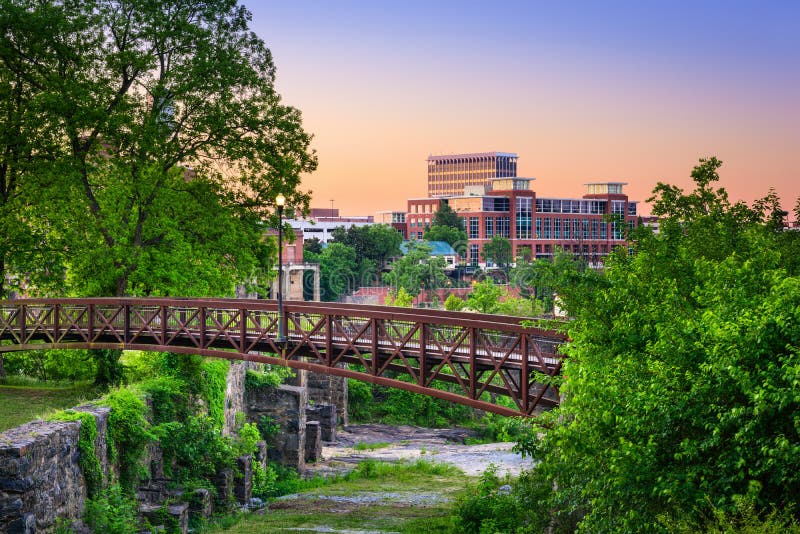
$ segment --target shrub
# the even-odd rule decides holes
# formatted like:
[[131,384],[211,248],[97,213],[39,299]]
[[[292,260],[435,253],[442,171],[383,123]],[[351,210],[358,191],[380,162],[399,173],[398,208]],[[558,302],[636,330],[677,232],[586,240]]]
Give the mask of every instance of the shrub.
[[132,491],[144,473],[141,463],[141,459],[145,451],[146,445],[154,439],[154,435],[150,432],[150,425],[145,416],[145,403],[138,395],[129,389],[124,388],[113,391],[104,398],[102,403],[111,408],[108,425],[109,444],[109,457],[112,462],[116,460],[119,466],[119,483],[124,491]]
[[88,526],[95,532],[109,534],[131,534],[138,532],[137,523],[137,504],[134,498],[127,497],[119,485],[113,485],[95,497],[86,500],[85,519]]

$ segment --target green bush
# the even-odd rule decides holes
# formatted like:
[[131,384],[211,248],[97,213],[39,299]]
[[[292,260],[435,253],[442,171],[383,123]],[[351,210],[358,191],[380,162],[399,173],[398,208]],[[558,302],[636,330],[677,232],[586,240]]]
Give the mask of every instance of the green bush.
[[453,523],[457,532],[467,534],[487,534],[524,532],[526,510],[522,508],[521,503],[512,492],[501,492],[497,490],[503,482],[496,476],[496,467],[491,465],[481,476],[479,483],[465,496],[457,500],[454,509]]
[[119,485],[112,485],[98,495],[87,500],[84,517],[87,525],[96,533],[113,534],[133,534],[138,532],[137,523],[137,503],[135,499],[128,497]]
[[279,386],[288,378],[294,377],[294,372],[291,368],[278,366],[266,366],[266,371],[247,370],[245,380],[245,387],[249,390],[261,388],[271,388]]
[[111,461],[116,461],[119,466],[119,483],[123,490],[132,492],[137,483],[145,473],[141,461],[147,444],[153,440],[154,436],[150,430],[150,425],[145,416],[146,407],[144,402],[138,394],[128,388],[121,388],[110,393],[103,399],[102,404],[109,406],[111,410],[109,417],[108,434],[109,457]]
[[[233,467],[235,452],[229,440],[222,437],[213,420],[206,416],[190,416],[185,422],[170,422],[159,425],[153,429],[159,440],[164,456],[165,472],[179,481],[195,481],[209,478],[222,468]],[[171,469],[172,460],[176,461],[176,470]]]
[[70,409],[55,413],[48,419],[55,421],[81,421],[78,445],[80,453],[79,464],[86,483],[88,496],[93,497],[102,489],[103,481],[103,476],[101,467],[95,451],[95,441],[97,437],[97,423],[94,415],[86,412],[75,411]]

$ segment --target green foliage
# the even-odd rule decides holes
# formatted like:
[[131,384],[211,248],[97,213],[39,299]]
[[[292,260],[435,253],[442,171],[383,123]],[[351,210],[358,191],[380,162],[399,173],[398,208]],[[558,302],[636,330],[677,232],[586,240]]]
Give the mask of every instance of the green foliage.
[[155,438],[150,429],[150,425],[145,416],[146,407],[141,397],[131,390],[123,388],[112,391],[103,399],[102,404],[111,407],[108,424],[109,448],[109,456],[111,461],[116,461],[119,468],[119,483],[123,491],[132,492],[144,472],[141,462],[147,444]]
[[294,377],[295,373],[291,368],[280,366],[267,366],[266,370],[262,371],[250,370],[246,371],[245,385],[246,389],[269,388],[273,388],[283,383],[286,379]]
[[262,439],[269,441],[274,437],[280,432],[280,425],[276,423],[273,419],[267,416],[261,416],[256,424]]
[[97,425],[95,417],[90,413],[70,410],[58,412],[49,417],[49,420],[60,421],[81,421],[79,435],[78,448],[80,452],[79,463],[87,488],[87,494],[89,498],[95,497],[103,488],[103,476],[101,467],[95,451],[95,441],[97,437]]
[[800,534],[800,524],[792,516],[790,510],[779,510],[773,509],[761,514],[756,511],[756,507],[753,502],[747,499],[741,499],[736,502],[735,510],[726,512],[714,507],[709,503],[710,514],[703,514],[707,516],[701,520],[696,517],[681,517],[677,518],[665,516],[661,518],[661,526],[668,532],[672,534],[692,534],[698,532],[714,534]]
[[124,376],[124,369],[120,361],[122,353],[122,349],[92,349],[89,351],[94,360],[96,369],[95,382],[97,386],[105,388],[120,385]]
[[249,28],[249,11],[228,0],[192,1],[180,5],[146,2],[31,3],[24,0],[3,0],[0,12],[0,131],[0,191],[0,294],[6,294],[5,280],[36,283],[34,290],[61,289],[55,284],[66,279],[69,291],[94,296],[134,294],[228,295],[237,280],[270,272],[275,249],[261,239],[266,202],[281,191],[300,212],[308,207],[309,196],[297,190],[301,174],[315,170],[317,159],[309,147],[311,136],[302,130],[300,112],[282,104],[275,88],[275,70],[269,49]]
[[468,295],[466,303],[467,307],[476,311],[489,314],[496,313],[499,306],[499,300],[504,291],[503,288],[495,284],[491,278],[488,277],[483,280],[473,285],[473,291]]
[[466,534],[488,534],[524,532],[526,510],[521,507],[521,502],[510,492],[502,492],[497,489],[506,482],[497,477],[495,466],[491,465],[481,476],[479,482],[466,496],[459,499],[454,506],[453,522],[455,531]]
[[220,430],[225,425],[225,406],[226,384],[227,377],[230,367],[230,361],[221,359],[210,359],[201,364],[202,377],[200,394],[207,403],[208,409],[208,414],[211,419]]
[[[464,424],[476,418],[475,412],[468,407],[428,396],[399,389],[380,386],[349,379],[348,383],[349,403],[349,414],[352,420],[362,422],[380,422],[388,424],[412,424],[422,426],[443,428],[455,424]],[[434,387],[452,391],[453,385],[434,383]],[[400,380],[411,381],[410,377],[400,376]]]
[[663,517],[684,518],[697,524],[715,510],[732,515],[743,498],[753,503],[756,516],[775,508],[796,510],[796,496],[800,481],[800,398],[797,394],[800,359],[800,281],[796,264],[797,242],[765,223],[770,214],[728,202],[725,190],[710,187],[717,178],[718,159],[701,161],[692,173],[697,189],[686,195],[677,187],[659,184],[652,199],[654,212],[662,214],[659,236],[645,230],[633,234],[634,256],[620,250],[609,259],[604,274],[593,275],[599,282],[587,291],[586,278],[576,277],[574,284],[559,282],[558,290],[575,319],[569,326],[568,358],[564,366],[563,404],[521,446],[541,462],[538,469],[558,487],[548,504],[560,514],[581,516],[580,531],[664,532]]
[[341,243],[334,242],[325,247],[321,254],[310,253],[305,257],[306,261],[320,264],[320,286],[322,301],[336,301],[344,294],[350,291],[357,285],[356,281],[358,269],[357,255],[354,249]]
[[449,227],[464,232],[465,230],[465,226],[464,219],[458,216],[458,215],[449,205],[446,201],[442,201],[439,208],[434,215],[431,227],[437,226],[440,227]]
[[448,311],[459,311],[463,310],[466,305],[465,301],[453,294],[450,294],[445,300],[444,305],[444,309]]
[[112,485],[96,496],[90,498],[86,501],[85,516],[85,522],[93,532],[112,534],[133,534],[139,531],[137,517],[137,501],[125,493],[119,485]]
[[383,275],[383,280],[397,291],[403,287],[411,296],[417,296],[421,290],[431,290],[445,285],[448,279],[444,271],[446,264],[445,258],[431,256],[431,247],[424,243],[411,241],[408,245],[406,254],[392,264],[391,271]]
[[[463,255],[465,251],[468,240],[466,231],[449,226],[433,225],[425,229],[423,237],[426,241],[442,241],[446,242],[450,245],[457,251],[459,255]],[[459,217],[458,221],[463,221]]]
[[332,230],[332,243],[340,243],[353,249],[359,261],[371,260],[375,266],[383,267],[389,258],[400,255],[400,245],[403,239],[401,234],[394,228],[385,224],[375,224],[363,226],[339,227]]
[[533,299],[507,296],[499,301],[495,313],[503,315],[507,315],[521,317],[532,317],[540,314],[544,312],[544,306],[539,302]]
[[[165,464],[165,472],[180,481],[202,480],[211,477],[220,469],[233,466],[235,451],[230,441],[222,437],[214,421],[208,416],[189,416],[185,421],[164,423],[152,429],[163,449]],[[172,468],[173,460],[176,467]]]
[[237,457],[245,455],[253,454],[257,451],[256,443],[262,439],[260,431],[256,424],[252,423],[245,423],[238,432],[238,438],[234,443],[234,456]]
[[14,352],[3,355],[5,372],[9,375],[23,375],[36,378],[42,381],[65,380],[73,382],[94,379],[96,374],[96,366],[88,350],[69,350],[55,349],[51,350]]
[[391,290],[384,301],[384,305],[388,306],[403,307],[412,307],[414,297],[407,292],[405,288],[401,287],[395,292]]
[[372,451],[387,447],[391,444],[385,442],[371,443],[367,443],[362,441],[358,441],[353,447],[355,451]]
[[510,241],[504,237],[495,235],[489,242],[485,243],[481,251],[481,258],[488,262],[491,262],[500,267],[507,266],[514,260]]
[[253,459],[252,470],[252,481],[253,487],[252,492],[253,496],[263,499],[276,496],[278,491],[277,487],[278,477],[278,472],[269,465],[264,467],[258,462]]
[[323,250],[322,243],[320,239],[316,237],[308,239],[304,239],[303,244],[304,256],[310,253],[313,254],[321,254]]

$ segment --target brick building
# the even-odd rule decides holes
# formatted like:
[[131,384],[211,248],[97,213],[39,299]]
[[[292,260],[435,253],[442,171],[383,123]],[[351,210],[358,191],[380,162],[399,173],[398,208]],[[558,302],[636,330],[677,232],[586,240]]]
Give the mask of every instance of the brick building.
[[625,227],[637,224],[637,202],[629,200],[623,190],[624,182],[588,183],[588,192],[579,198],[540,198],[531,187],[533,178],[512,177],[488,178],[485,184],[465,186],[463,194],[439,198],[412,199],[408,200],[407,229],[410,238],[420,238],[441,204],[445,202],[464,219],[468,240],[466,257],[461,261],[471,265],[487,266],[481,255],[484,245],[496,235],[511,241],[513,257],[534,258],[549,258],[558,247],[584,257],[592,263],[598,263],[616,246],[626,246]]

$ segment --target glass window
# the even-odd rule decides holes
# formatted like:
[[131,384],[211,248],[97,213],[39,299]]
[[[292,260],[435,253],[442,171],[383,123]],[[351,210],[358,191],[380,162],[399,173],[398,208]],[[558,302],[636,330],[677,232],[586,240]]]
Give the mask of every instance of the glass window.
[[591,239],[596,240],[598,239],[598,236],[599,222],[596,218],[591,221]]
[[570,220],[568,219],[563,219],[563,237],[565,240],[569,240],[571,235],[570,230]]
[[553,218],[553,239],[561,239],[561,221],[559,218],[555,218],[554,220]]
[[535,221],[535,233],[536,239],[542,239],[542,222],[541,218],[536,218]]
[[543,225],[544,230],[543,231],[543,238],[546,239],[551,239],[551,219],[549,218],[544,218]]
[[582,238],[584,239],[588,239],[589,237],[589,220],[587,219],[583,219],[582,222]]
[[479,257],[479,245],[475,244],[471,244],[469,248],[469,257],[471,265],[475,266],[478,265]]
[[479,238],[479,217],[469,217],[469,238],[474,239]]
[[631,216],[635,216],[637,207],[635,202],[630,202],[632,203],[628,203],[628,215]]
[[603,222],[601,222],[600,227],[600,239],[604,240],[607,239],[607,223]]
[[496,235],[507,238],[511,237],[510,236],[510,217],[498,217],[496,220]]
[[484,220],[485,224],[485,238],[489,239],[493,237],[494,233],[494,218],[490,217],[486,217]]

